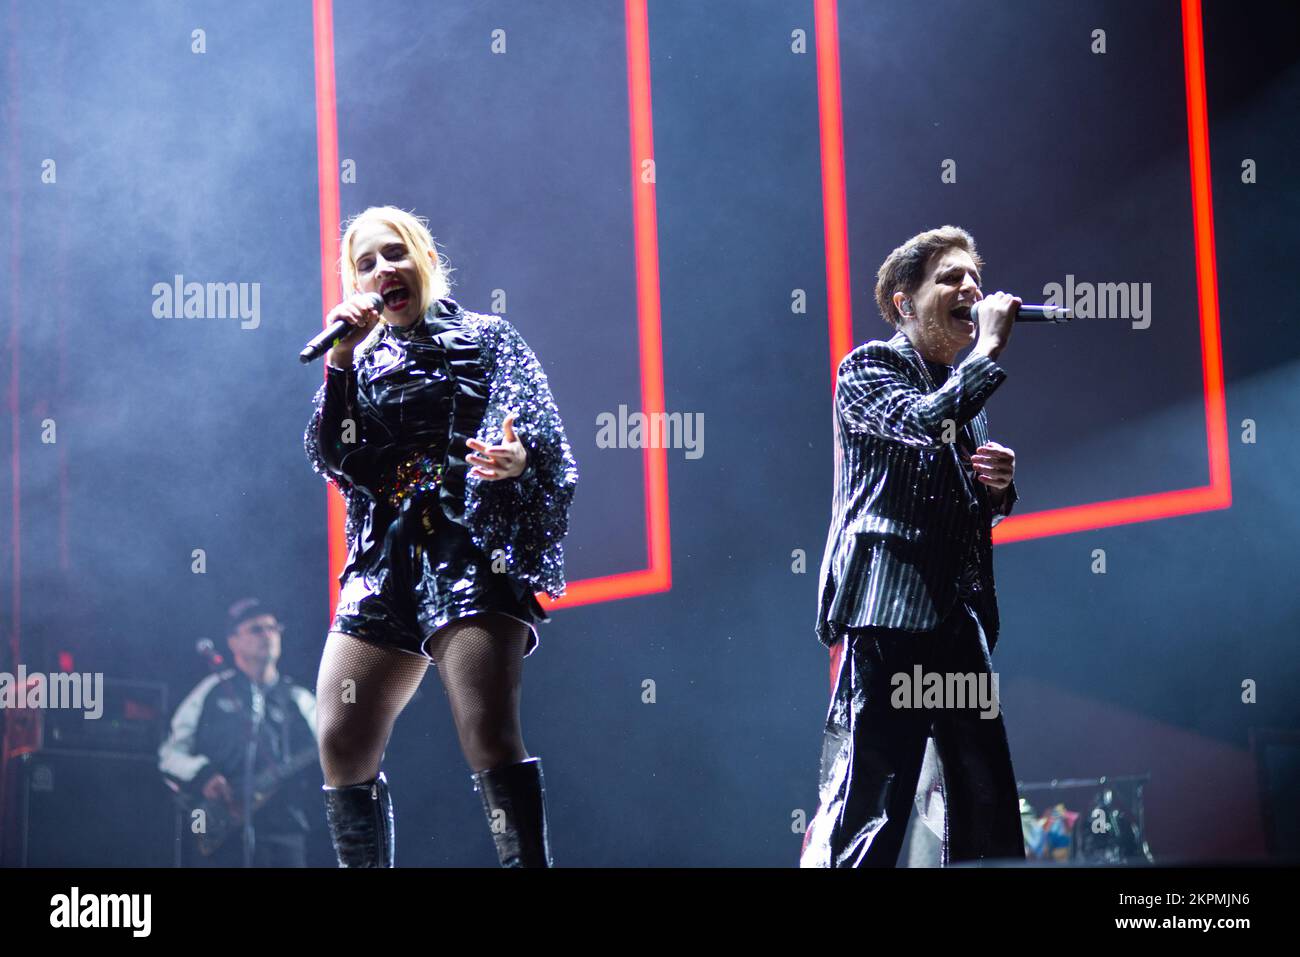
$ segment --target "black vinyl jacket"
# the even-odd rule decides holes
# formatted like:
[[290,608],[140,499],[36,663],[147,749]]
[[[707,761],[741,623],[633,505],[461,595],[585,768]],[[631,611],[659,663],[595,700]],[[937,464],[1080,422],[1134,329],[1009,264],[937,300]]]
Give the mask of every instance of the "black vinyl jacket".
[[[468,312],[451,299],[436,300],[421,319],[430,356],[452,384],[444,421],[426,429],[429,446],[435,450],[444,470],[438,500],[446,517],[467,529],[475,545],[488,555],[501,554],[507,574],[557,598],[565,591],[563,539],[567,533],[569,511],[578,478],[577,467],[541,364],[518,332],[505,318]],[[327,379],[316,394],[314,411],[303,441],[314,469],[338,487],[347,502],[348,567],[383,534],[376,524],[375,506],[388,479],[393,447],[411,437],[390,435],[366,409],[382,398],[386,332],[380,328],[357,348],[352,370],[328,369]],[[502,441],[504,418],[515,412],[514,430],[529,454],[525,472],[512,481],[483,481],[469,475],[467,438],[476,438],[491,446]],[[350,436],[342,428],[349,419],[357,429]]]

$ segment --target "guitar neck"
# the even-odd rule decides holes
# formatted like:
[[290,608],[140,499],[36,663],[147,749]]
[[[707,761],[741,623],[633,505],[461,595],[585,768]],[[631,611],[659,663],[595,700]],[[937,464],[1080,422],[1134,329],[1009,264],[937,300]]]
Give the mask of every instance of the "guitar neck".
[[253,791],[257,796],[254,802],[254,809],[260,808],[266,801],[270,799],[283,783],[318,760],[318,748],[314,745],[295,753],[286,764],[262,772],[254,778]]

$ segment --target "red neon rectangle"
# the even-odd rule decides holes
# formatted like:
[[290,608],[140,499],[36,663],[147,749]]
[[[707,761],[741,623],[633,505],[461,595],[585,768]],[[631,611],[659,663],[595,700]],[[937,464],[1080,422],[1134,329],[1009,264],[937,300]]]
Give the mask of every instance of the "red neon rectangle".
[[[1200,0],[1182,0],[1182,20],[1196,271],[1210,485],[1200,487],[1010,516],[993,530],[993,542],[1003,543],[1165,518],[1230,507],[1232,500],[1221,345],[1210,173],[1201,5]],[[825,220],[832,385],[839,362],[853,347],[846,201],[837,14],[838,0],[814,0]]]
[[[642,408],[647,413],[664,412],[662,344],[656,204],[653,171],[654,156],[647,0],[625,0],[633,216],[638,322],[637,334]],[[332,0],[313,0],[323,320],[339,293],[336,284],[341,219],[340,206]],[[570,582],[565,596],[555,602],[541,594],[538,599],[553,609],[667,591],[671,586],[671,549],[666,449],[643,449],[647,567],[641,570]],[[338,601],[338,579],[346,560],[343,499],[331,488],[327,495],[331,610]]]

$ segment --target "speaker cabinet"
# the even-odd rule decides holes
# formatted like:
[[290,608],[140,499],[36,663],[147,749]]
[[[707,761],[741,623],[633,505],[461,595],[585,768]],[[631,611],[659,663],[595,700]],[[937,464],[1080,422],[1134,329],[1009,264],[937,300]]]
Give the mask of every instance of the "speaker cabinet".
[[62,750],[14,755],[6,767],[7,817],[4,864],[11,867],[177,867],[181,821],[178,808],[163,785],[153,756],[121,753]]

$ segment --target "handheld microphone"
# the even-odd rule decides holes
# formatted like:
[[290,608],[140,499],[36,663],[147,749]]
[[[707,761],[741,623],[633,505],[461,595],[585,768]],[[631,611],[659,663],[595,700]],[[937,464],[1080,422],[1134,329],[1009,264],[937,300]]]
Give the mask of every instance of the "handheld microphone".
[[[328,327],[308,342],[299,355],[300,363],[308,363],[322,356],[340,340],[345,337],[354,326],[342,319],[338,319]],[[368,293],[372,306],[382,314],[384,306],[383,298],[377,293]]]
[[196,643],[195,648],[196,652],[200,655],[211,668],[220,668],[224,663],[224,659],[222,655],[217,652],[213,640],[206,638],[201,638]]
[[[1073,318],[1068,309],[1063,306],[1021,304],[1015,321],[1020,322],[1041,322],[1060,323],[1069,321]],[[971,306],[971,321],[978,324],[978,312],[981,302],[977,302]]]

